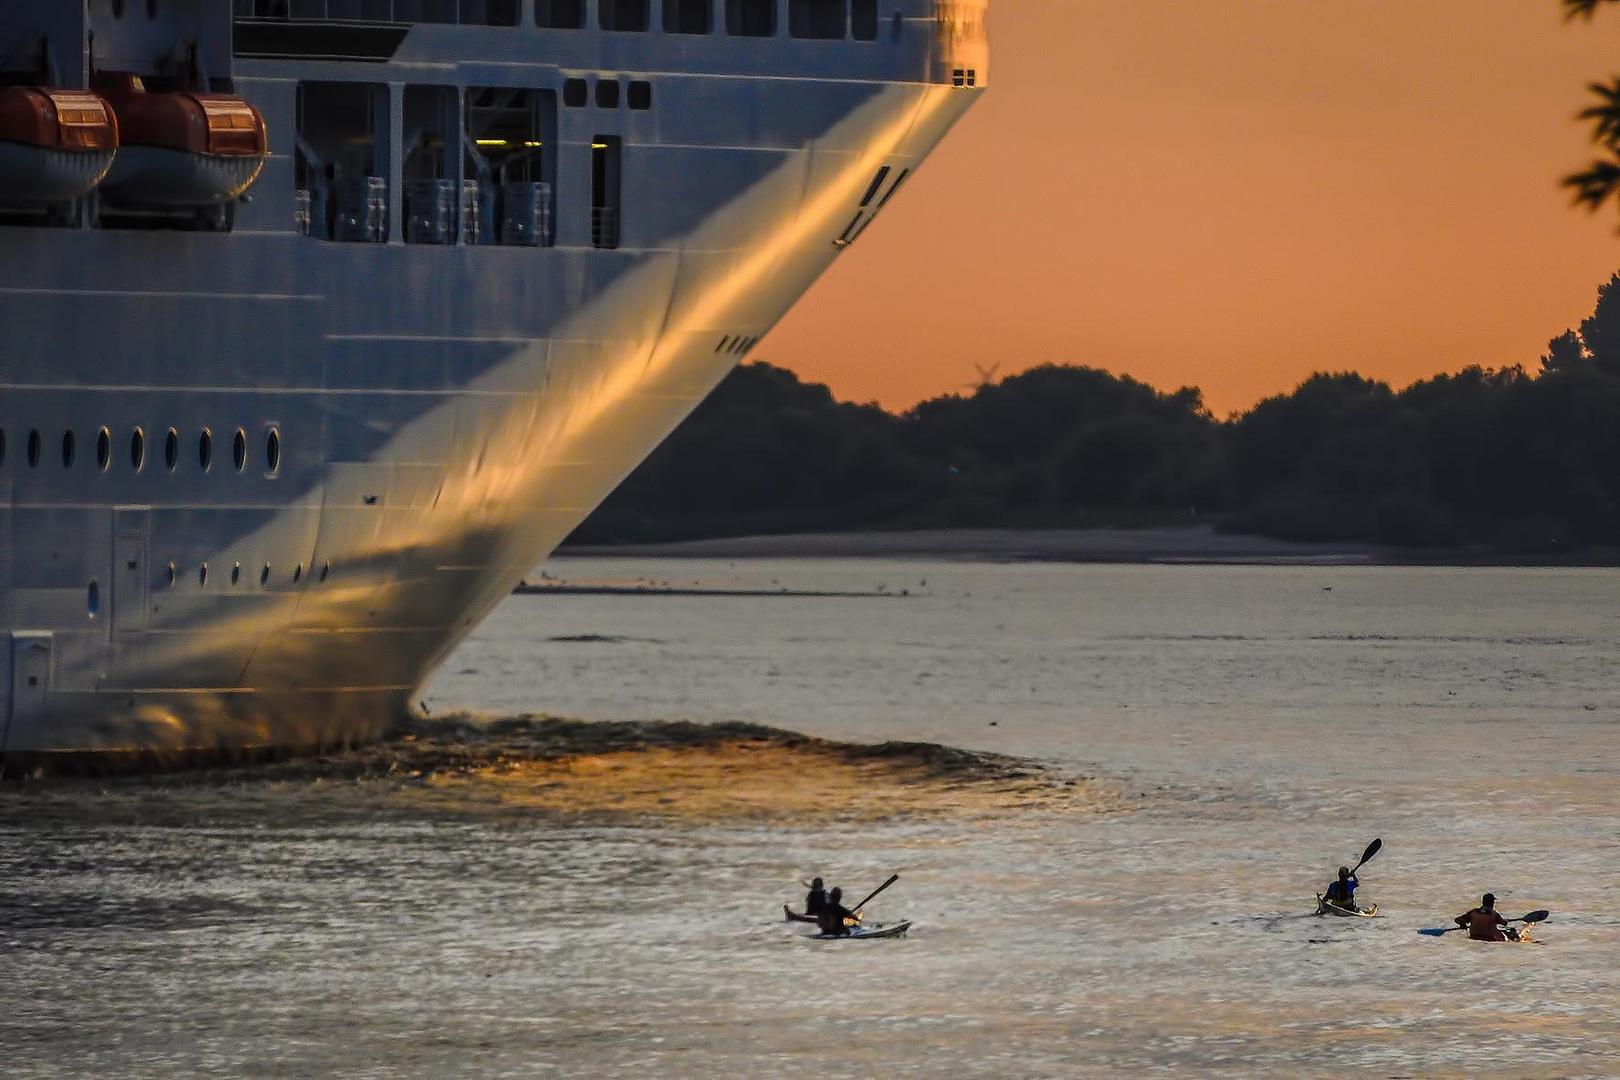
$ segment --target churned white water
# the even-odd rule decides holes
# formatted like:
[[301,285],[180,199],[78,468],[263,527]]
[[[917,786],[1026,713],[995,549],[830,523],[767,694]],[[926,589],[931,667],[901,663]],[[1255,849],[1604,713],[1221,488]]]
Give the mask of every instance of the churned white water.
[[[464,645],[425,693],[430,708],[620,719],[743,719],[846,740],[918,739],[1027,756],[1118,789],[1118,812],[1062,815],[1010,807],[1003,817],[747,824],[565,825],[524,815],[467,817],[298,797],[243,812],[230,787],[188,797],[178,818],[134,821],[93,800],[32,822],[0,794],[0,1050],[6,1075],[103,1074],[734,1076],[1061,1076],[1133,1073],[1614,1075],[1620,1072],[1620,916],[1611,899],[1620,857],[1620,574],[1599,570],[1001,566],[931,562],[561,561],[547,570],[568,580],[882,593],[871,597],[516,595]],[[917,922],[904,941],[818,944],[779,920],[800,879],[818,873],[861,894],[896,870],[903,876],[868,914]],[[1492,946],[1418,934],[1472,905],[1487,888],[1510,915],[1551,908],[1540,946]],[[1366,921],[1311,919],[1315,893],[1375,835],[1387,846],[1362,872],[1363,894],[1389,917]]]

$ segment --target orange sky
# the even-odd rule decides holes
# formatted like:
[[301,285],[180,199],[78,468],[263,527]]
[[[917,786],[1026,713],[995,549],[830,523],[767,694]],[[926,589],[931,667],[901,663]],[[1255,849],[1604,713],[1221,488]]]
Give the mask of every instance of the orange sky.
[[1351,369],[1398,383],[1469,364],[1534,364],[1549,338],[1590,312],[1596,289],[1620,263],[1615,217],[1572,211],[1556,180],[1589,156],[1584,131],[1572,121],[1587,82],[1620,70],[1620,11],[1591,25],[1563,23],[1555,0],[993,0],[994,86],[900,197],[755,353],[829,385],[842,397],[903,406],[974,380],[974,363],[1001,363],[1003,374],[1041,362],[1087,363],[1130,374],[1165,388],[1198,384],[1218,414],[1244,408],[1319,369]]

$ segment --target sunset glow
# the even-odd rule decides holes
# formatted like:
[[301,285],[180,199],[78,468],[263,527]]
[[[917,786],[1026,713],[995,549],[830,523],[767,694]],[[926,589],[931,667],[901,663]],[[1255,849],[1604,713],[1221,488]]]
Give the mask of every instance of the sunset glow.
[[1584,130],[1573,121],[1588,82],[1616,71],[1618,21],[1566,24],[1552,0],[1302,0],[1212,3],[1202,0],[1002,0],[992,8],[995,86],[908,190],[756,354],[831,385],[840,396],[898,407],[975,382],[975,364],[1001,364],[1002,375],[1041,362],[1086,363],[1128,373],[1161,386],[1200,385],[1217,413],[1244,408],[1320,369],[1351,369],[1398,383],[1467,365],[1535,364],[1549,337],[1578,322],[1620,260],[1614,220],[1572,210],[1557,181],[1589,157]]

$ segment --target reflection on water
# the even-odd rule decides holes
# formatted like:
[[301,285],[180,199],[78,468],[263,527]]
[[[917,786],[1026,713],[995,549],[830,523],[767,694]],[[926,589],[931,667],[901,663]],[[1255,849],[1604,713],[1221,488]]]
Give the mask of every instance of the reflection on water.
[[[519,720],[460,756],[396,745],[329,762],[139,784],[7,789],[0,804],[0,1037],[8,1074],[757,1075],[796,1071],[982,1076],[1173,1072],[1602,1075],[1620,1073],[1620,920],[1608,906],[1615,838],[1620,581],[1602,571],[988,567],[892,563],[668,565],[635,569],[661,579],[841,591],[910,588],[909,598],[514,597],[427,692],[433,706],[630,719],[753,720],[833,737],[941,742],[1050,762],[1056,772],[961,783],[912,758],[902,776],[870,759],[819,760],[721,745],[607,745],[546,756],[547,727]],[[903,875],[870,914],[918,921],[906,941],[823,946],[779,918],[814,872],[861,895],[896,870]],[[1551,907],[1544,946],[1514,950],[1416,934],[1471,905],[1488,888],[1513,912]],[[1313,920],[1312,895],[1375,834],[1388,846],[1361,876],[1387,920]],[[621,793],[630,801],[572,817],[557,808]],[[623,570],[563,563],[560,573],[603,579]],[[1111,777],[1067,789],[1056,777]]]

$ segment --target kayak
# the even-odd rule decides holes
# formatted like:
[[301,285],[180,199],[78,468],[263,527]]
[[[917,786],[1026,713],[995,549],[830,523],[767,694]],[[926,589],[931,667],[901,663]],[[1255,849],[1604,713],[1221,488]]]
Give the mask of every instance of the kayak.
[[846,935],[834,935],[820,934],[810,936],[810,940],[827,941],[883,939],[905,937],[913,922],[906,921],[890,925],[880,925],[852,927]]
[[1330,903],[1318,893],[1318,908],[1315,914],[1319,916],[1328,915],[1351,918],[1378,918],[1378,905],[1374,904],[1368,909],[1346,909]]
[[[789,905],[784,904],[783,908],[785,919],[791,922],[796,922],[812,924],[819,924],[819,919],[813,916],[802,914],[792,911]],[[852,926],[857,925],[856,923],[846,918],[844,924]]]

